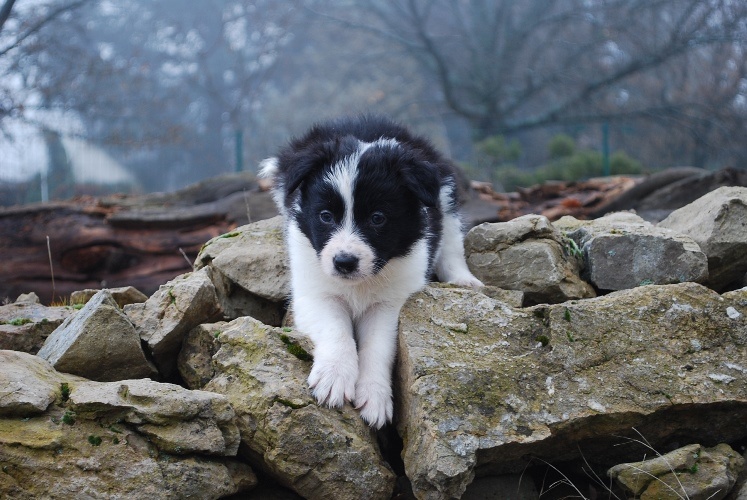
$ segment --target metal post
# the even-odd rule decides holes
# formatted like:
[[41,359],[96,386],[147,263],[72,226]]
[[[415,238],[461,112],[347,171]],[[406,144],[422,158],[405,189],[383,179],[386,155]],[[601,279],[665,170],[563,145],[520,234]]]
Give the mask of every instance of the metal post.
[[611,174],[610,163],[609,131],[609,123],[605,122],[602,126],[603,140],[602,148],[603,158],[603,176],[608,176]]
[[239,172],[243,171],[243,130],[237,129],[235,132],[235,161],[236,159],[235,171]]

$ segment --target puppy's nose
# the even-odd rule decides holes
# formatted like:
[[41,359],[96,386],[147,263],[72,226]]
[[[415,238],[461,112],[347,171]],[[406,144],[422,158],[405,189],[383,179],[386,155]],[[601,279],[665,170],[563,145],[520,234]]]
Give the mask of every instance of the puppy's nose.
[[334,256],[333,261],[334,266],[337,271],[342,274],[348,274],[354,272],[358,269],[359,258],[354,255],[346,253],[341,253]]

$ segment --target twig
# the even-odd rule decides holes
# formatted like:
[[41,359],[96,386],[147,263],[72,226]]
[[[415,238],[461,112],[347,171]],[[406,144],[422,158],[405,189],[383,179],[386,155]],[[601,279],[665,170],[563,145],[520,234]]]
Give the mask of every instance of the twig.
[[246,209],[247,219],[247,223],[251,223],[252,222],[251,218],[250,209],[247,193],[245,188],[243,192]]
[[51,275],[52,285],[52,295],[51,299],[53,303],[54,301],[56,289],[55,286],[55,282],[53,266],[51,251],[50,239],[47,234],[46,238],[48,254]]
[[[540,498],[544,493],[548,492],[557,487],[564,484],[572,488],[578,494],[578,498],[580,498],[583,500],[589,500],[569,478],[560,470],[552,464],[542,459],[534,457],[534,459],[544,463],[550,468],[556,471],[563,479],[558,480],[549,485],[547,490],[544,490],[544,483],[540,492]],[[573,498],[571,497],[565,497],[568,498]]]
[[182,248],[179,248],[179,250],[182,255],[187,262],[191,268],[194,268],[194,265],[190,260],[185,252]]

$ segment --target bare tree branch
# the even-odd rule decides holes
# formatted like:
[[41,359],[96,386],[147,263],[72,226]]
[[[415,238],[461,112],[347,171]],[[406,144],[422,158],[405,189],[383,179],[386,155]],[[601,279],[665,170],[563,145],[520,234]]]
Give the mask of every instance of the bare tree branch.
[[[0,50],[0,57],[1,57],[20,45],[24,41],[32,35],[36,33],[40,30],[47,24],[55,19],[64,13],[77,9],[90,0],[78,0],[74,2],[66,5],[63,5],[53,10],[48,14],[17,36],[10,44]],[[8,2],[12,5],[12,0],[7,0],[5,6],[4,4],[3,9],[7,6]],[[0,28],[3,26],[0,23]]]
[[6,0],[0,9],[0,31],[2,31],[3,26],[8,19],[10,15],[13,6],[16,0]]

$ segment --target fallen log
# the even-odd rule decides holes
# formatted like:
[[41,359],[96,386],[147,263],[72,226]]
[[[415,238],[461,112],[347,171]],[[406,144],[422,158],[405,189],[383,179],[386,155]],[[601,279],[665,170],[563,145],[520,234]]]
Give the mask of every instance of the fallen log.
[[191,270],[191,264],[203,244],[210,239],[248,222],[274,216],[276,212],[269,193],[262,191],[247,173],[209,180],[170,194],[156,194],[141,196],[114,196],[101,199],[79,198],[70,201],[29,205],[0,209],[0,250],[4,256],[0,264],[0,300],[14,300],[20,293],[35,292],[44,303],[63,302],[74,291],[87,288],[117,287],[131,285],[149,295],[162,284],[180,274]]

